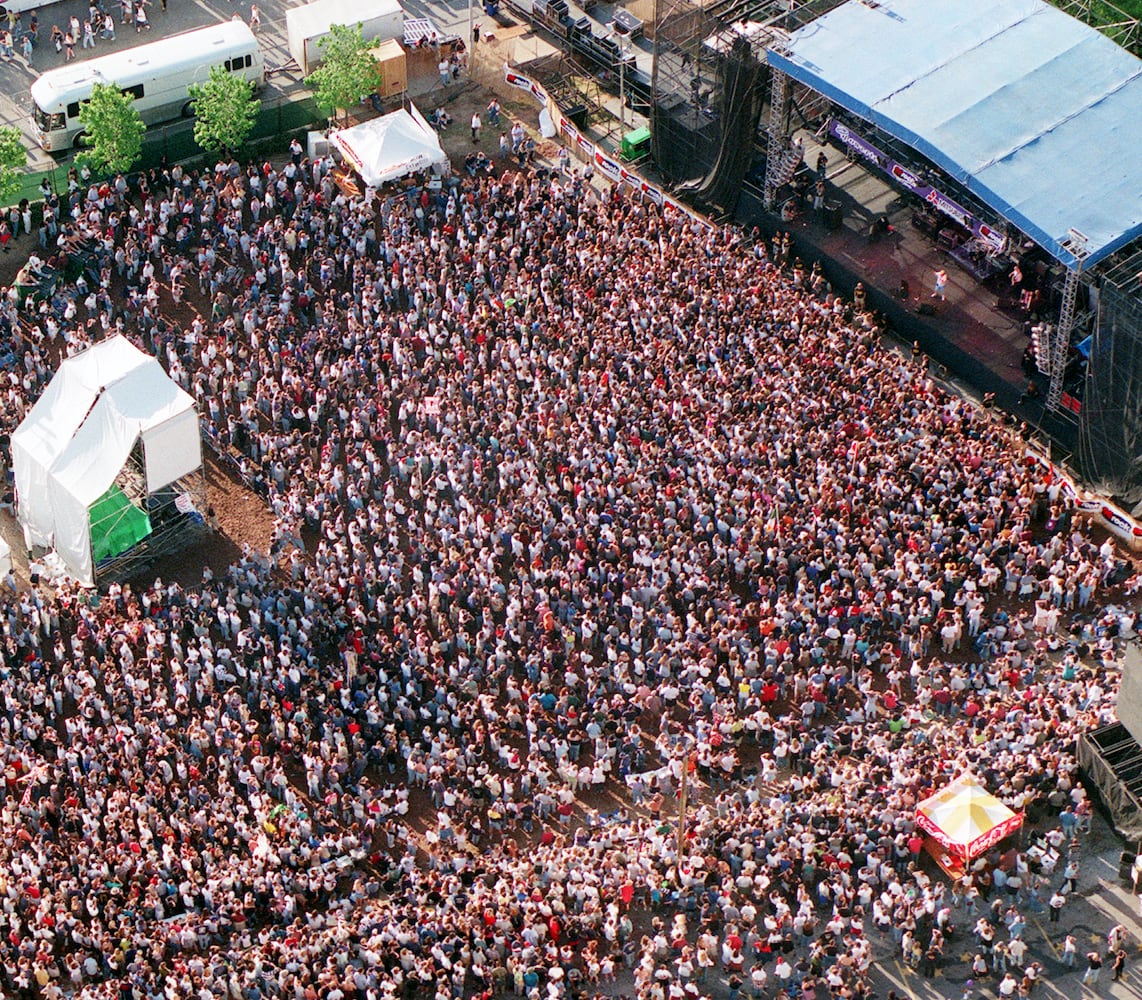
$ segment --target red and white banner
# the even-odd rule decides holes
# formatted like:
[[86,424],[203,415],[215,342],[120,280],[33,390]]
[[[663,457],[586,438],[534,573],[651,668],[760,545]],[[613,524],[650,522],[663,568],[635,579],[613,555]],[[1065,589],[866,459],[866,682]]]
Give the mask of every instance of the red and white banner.
[[1027,459],[1041,469],[1045,483],[1059,483],[1060,494],[1074,505],[1075,509],[1089,516],[1133,549],[1142,549],[1142,524],[1120,508],[1105,498],[1088,493],[1080,488],[1071,477],[1035,449],[1028,447],[1026,453]]
[[916,813],[917,825],[950,853],[962,858],[964,845],[953,842],[951,838],[923,813]]
[[708,228],[713,228],[710,222],[618,162],[580,132],[570,120],[558,110],[554,102],[549,103],[549,96],[542,85],[512,68],[509,64],[504,63],[504,79],[509,85],[530,93],[540,106],[557,109],[552,115],[553,122],[557,130],[568,138],[577,153],[590,162],[609,180],[622,183],[641,193],[659,207],[666,207],[685,214],[695,221]]
[[1011,816],[1006,820],[989,830],[974,840],[968,845],[967,856],[969,860],[979,856],[1004,839],[1018,830],[1024,821],[1024,814],[1020,812]]

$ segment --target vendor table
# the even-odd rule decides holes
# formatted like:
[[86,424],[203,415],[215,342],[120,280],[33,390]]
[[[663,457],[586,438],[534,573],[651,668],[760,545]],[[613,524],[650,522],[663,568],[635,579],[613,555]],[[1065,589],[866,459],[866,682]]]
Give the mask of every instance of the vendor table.
[[330,176],[340,192],[347,197],[358,197],[362,193],[358,181],[352,170],[343,167],[334,169]]
[[933,859],[940,868],[954,881],[961,879],[966,873],[966,868],[958,861],[950,856],[946,849],[931,837],[926,837],[924,841],[924,849]]

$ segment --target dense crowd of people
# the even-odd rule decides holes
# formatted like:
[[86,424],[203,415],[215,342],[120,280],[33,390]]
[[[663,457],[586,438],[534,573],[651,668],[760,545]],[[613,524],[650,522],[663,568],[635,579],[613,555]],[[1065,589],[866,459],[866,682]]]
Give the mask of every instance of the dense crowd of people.
[[[1090,820],[1073,750],[1074,735],[1114,717],[1116,637],[1132,629],[1131,613],[1104,609],[1124,571],[1113,541],[1095,541],[996,420],[934,384],[923,363],[882,346],[875,316],[855,311],[779,239],[768,245],[583,179],[527,169],[355,199],[338,192],[327,161],[298,154],[284,164],[155,172],[50,196],[38,237],[46,263],[81,245],[92,266],[47,297],[3,295],[0,322],[8,357],[3,430],[13,429],[65,354],[120,332],[155,354],[198,402],[206,439],[274,512],[274,544],[193,585],[25,588],[6,580],[0,724],[0,983],[12,998],[223,998],[568,997],[620,991],[648,1000],[710,996],[868,998],[875,944],[932,975],[955,924],[976,936],[980,976],[1030,992],[1040,968],[1015,959],[1025,917],[1079,877],[1067,845]],[[1060,823],[1009,872],[989,855],[954,889],[924,873],[915,821],[916,802],[967,770],[1008,803]],[[674,818],[683,781],[692,803],[680,836]]]

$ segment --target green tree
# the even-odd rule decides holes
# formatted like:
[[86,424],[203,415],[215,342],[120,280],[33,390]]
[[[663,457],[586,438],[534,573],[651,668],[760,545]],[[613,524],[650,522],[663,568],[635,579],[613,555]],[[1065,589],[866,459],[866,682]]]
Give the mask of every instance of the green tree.
[[304,82],[312,89],[316,103],[327,113],[355,106],[365,95],[375,91],[382,81],[381,69],[370,51],[374,43],[364,40],[361,23],[354,26],[333,25],[328,36],[320,41],[323,62]]
[[0,126],[0,204],[6,204],[20,187],[21,182],[19,174],[26,164],[27,154],[20,130],[12,126]]
[[80,106],[79,116],[89,148],[81,157],[95,173],[113,174],[128,171],[140,156],[145,126],[133,104],[133,98],[114,85],[95,83],[91,98]]
[[228,72],[220,66],[214,66],[206,83],[192,85],[188,91],[195,104],[194,139],[207,152],[234,151],[240,147],[254,126],[261,104],[256,94],[253,82],[238,74]]

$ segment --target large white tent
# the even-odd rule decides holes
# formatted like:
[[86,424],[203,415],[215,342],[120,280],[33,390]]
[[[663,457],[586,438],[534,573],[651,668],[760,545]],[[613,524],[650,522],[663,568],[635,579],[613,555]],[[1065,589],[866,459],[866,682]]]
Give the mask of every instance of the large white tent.
[[156,359],[142,352],[120,335],[101,342],[63,362],[51,383],[12,436],[11,444],[19,518],[27,544],[54,548],[71,575],[85,584],[94,583],[94,568],[89,509],[110,490],[137,442],[141,442],[146,493],[154,493],[203,466],[198,418],[191,397],[169,378]]
[[422,170],[432,169],[438,173],[447,173],[449,160],[441,146],[437,133],[419,114],[402,109],[355,126],[330,133],[330,142],[367,184],[374,187]]

